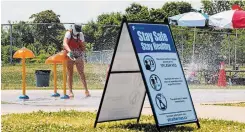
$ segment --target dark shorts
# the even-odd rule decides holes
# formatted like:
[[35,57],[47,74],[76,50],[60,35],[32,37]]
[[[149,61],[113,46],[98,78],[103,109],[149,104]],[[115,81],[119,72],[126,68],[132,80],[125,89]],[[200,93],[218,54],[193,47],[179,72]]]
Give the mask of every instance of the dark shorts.
[[85,60],[85,53],[83,51],[75,49],[72,50],[73,54],[74,58],[75,57],[77,61],[81,60]]

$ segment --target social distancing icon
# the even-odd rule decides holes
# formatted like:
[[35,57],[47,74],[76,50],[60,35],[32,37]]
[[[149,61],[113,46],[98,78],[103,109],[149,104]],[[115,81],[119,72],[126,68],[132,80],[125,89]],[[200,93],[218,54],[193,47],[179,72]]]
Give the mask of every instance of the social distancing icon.
[[162,87],[162,84],[160,79],[157,75],[153,74],[150,76],[150,83],[153,89],[157,91],[160,91]]

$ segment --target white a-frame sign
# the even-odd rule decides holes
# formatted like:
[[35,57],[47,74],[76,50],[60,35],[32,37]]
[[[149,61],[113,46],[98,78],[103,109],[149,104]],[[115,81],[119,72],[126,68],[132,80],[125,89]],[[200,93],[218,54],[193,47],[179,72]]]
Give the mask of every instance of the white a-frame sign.
[[136,119],[139,121],[146,94],[148,95],[149,100],[158,130],[162,127],[166,126],[190,123],[197,123],[197,126],[200,127],[199,123],[193,104],[192,100],[176,48],[174,42],[170,28],[168,24],[160,23],[138,22],[132,22],[125,19],[122,22],[117,42],[112,59],[109,72],[106,81],[102,97],[94,126],[95,128],[98,123],[112,121],[131,119]]

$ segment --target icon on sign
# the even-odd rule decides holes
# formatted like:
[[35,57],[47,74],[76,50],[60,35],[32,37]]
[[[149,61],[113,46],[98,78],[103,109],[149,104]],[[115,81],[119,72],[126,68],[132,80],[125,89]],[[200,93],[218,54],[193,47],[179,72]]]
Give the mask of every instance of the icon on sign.
[[135,30],[135,26],[132,26],[132,29]]
[[149,80],[151,85],[153,89],[157,91],[161,90],[162,86],[161,80],[160,79],[157,75],[153,74],[150,76],[150,80]]
[[159,109],[163,111],[165,111],[167,108],[167,101],[165,97],[162,95],[164,94],[158,93],[155,98],[156,103]]
[[144,57],[144,63],[146,70],[153,71],[156,69],[156,64],[154,60],[151,56],[147,55]]

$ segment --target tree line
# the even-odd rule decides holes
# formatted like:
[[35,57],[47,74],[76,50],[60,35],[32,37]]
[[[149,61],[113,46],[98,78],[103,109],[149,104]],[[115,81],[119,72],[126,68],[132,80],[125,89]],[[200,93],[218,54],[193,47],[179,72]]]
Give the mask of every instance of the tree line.
[[[207,1],[201,0],[202,6],[201,10],[197,10],[192,7],[190,3],[186,2],[167,2],[163,4],[161,8],[148,8],[148,7],[137,3],[133,3],[126,8],[124,13],[117,12],[105,13],[98,16],[96,20],[91,20],[85,25],[83,25],[83,31],[85,35],[86,45],[87,51],[113,50],[116,43],[117,35],[118,37],[119,26],[123,16],[126,16],[128,20],[141,21],[162,22],[166,21],[168,17],[192,11],[195,11],[205,13],[212,15],[221,11],[230,10],[233,4],[238,4],[245,10],[245,2],[241,0],[239,1],[235,0],[227,1],[211,0]],[[24,46],[32,50],[37,57],[31,60],[31,62],[38,62],[36,63],[44,62],[47,57],[63,49],[62,43],[65,32],[66,32],[64,24],[60,24],[60,15],[57,15],[53,10],[45,10],[30,16],[30,21],[25,21],[15,22],[16,25],[13,25],[13,52]],[[234,63],[234,43],[237,47],[237,63],[245,63],[245,39],[244,30],[238,30],[239,37],[236,39],[234,34],[236,30],[228,30],[216,31],[209,27],[204,27],[206,28],[197,29],[197,37],[195,54],[200,63],[204,63],[207,65],[211,64],[220,59],[225,59],[226,63],[230,57],[231,59],[231,63]],[[182,61],[188,64],[191,60],[193,40],[194,33],[193,29],[184,27],[171,26],[179,53],[183,56]],[[2,25],[1,33],[2,59],[2,63],[9,63],[10,53],[10,37],[9,27],[4,29]],[[220,33],[211,33],[214,32],[227,32],[232,33],[229,35]],[[32,25],[29,23],[51,23],[49,24],[44,24]]]

